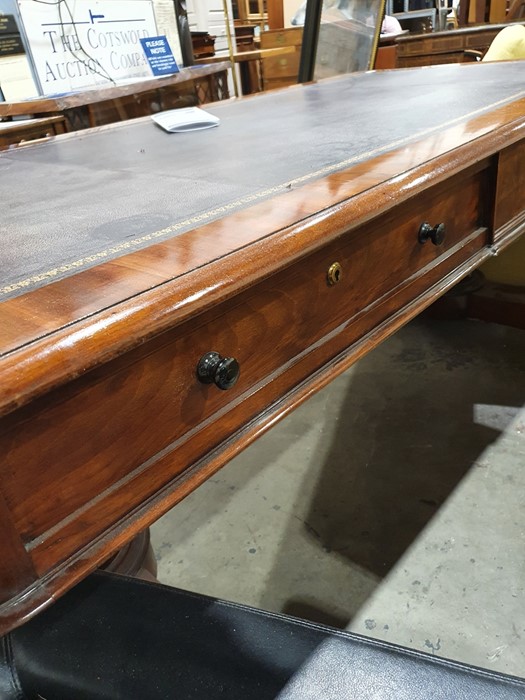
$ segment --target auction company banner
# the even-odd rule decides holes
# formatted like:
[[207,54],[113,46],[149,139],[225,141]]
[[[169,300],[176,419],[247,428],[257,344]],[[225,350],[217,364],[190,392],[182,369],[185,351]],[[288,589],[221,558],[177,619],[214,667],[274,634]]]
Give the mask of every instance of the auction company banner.
[[149,65],[140,42],[142,38],[158,35],[152,0],[59,0],[40,2],[32,0],[18,0],[20,12],[30,48],[31,56],[43,95],[61,94],[89,87],[117,85],[130,79],[151,77]]

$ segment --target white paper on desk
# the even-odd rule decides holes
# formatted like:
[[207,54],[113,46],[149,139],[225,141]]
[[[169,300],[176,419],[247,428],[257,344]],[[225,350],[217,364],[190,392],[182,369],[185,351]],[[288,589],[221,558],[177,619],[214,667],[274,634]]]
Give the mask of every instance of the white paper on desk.
[[150,116],[161,128],[170,133],[183,132],[210,128],[218,125],[220,121],[219,118],[197,107],[189,107],[161,112]]

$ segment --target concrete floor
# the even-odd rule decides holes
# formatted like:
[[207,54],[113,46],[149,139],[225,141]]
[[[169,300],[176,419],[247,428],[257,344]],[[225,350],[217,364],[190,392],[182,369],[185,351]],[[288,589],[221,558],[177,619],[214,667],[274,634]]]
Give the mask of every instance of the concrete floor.
[[446,322],[420,318],[408,325],[284,420],[151,528],[161,581],[175,586],[339,626],[396,643],[503,672],[525,677],[525,332],[501,326],[464,321]]

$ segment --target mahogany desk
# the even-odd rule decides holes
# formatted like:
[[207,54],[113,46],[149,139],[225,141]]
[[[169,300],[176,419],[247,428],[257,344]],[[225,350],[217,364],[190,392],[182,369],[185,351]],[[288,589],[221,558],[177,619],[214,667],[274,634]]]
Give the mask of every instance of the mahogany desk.
[[414,316],[488,257],[509,244],[525,230],[525,93],[522,63],[498,63],[445,66],[354,75],[210,106],[222,121],[217,129],[170,136],[145,119],[57,137],[54,141],[0,154],[0,175],[6,206],[2,218],[0,333],[0,516],[2,531],[0,566],[0,634],[22,622],[80,580],[286,414]]

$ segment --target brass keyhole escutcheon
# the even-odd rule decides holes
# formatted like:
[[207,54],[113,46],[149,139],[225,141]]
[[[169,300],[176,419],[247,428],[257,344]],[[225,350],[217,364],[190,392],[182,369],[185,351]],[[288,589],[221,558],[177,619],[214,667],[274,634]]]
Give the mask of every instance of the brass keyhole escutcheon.
[[329,285],[332,286],[338,283],[342,278],[342,265],[338,262],[334,262],[329,268],[327,274],[327,280]]

